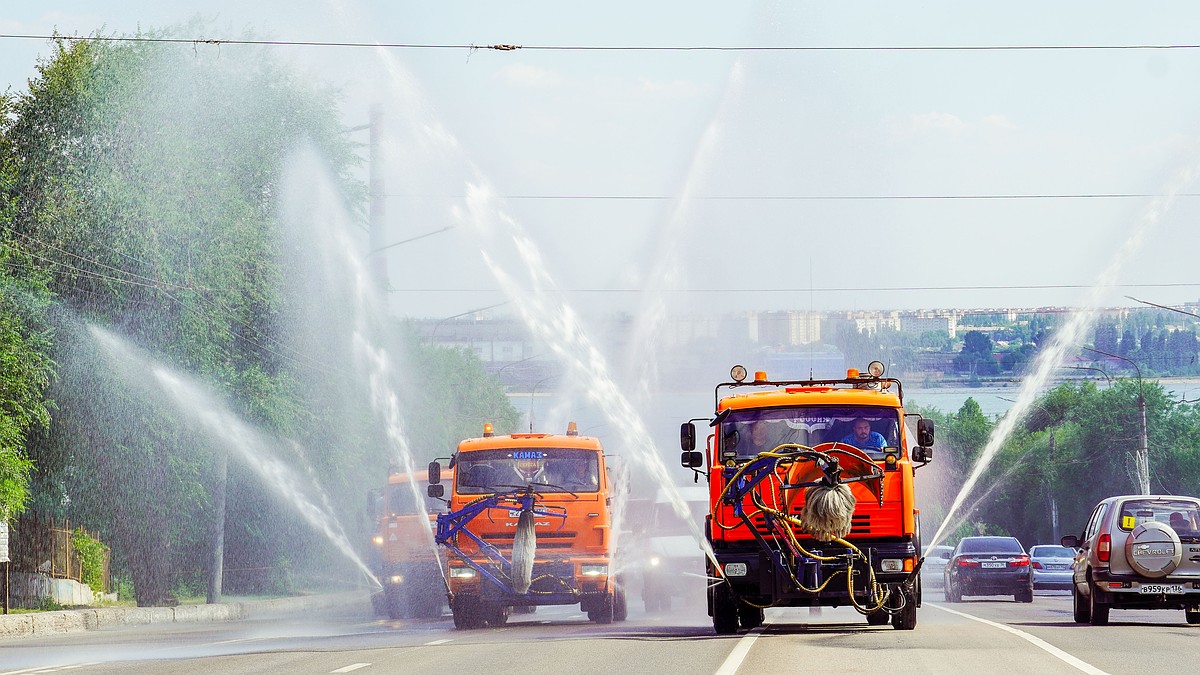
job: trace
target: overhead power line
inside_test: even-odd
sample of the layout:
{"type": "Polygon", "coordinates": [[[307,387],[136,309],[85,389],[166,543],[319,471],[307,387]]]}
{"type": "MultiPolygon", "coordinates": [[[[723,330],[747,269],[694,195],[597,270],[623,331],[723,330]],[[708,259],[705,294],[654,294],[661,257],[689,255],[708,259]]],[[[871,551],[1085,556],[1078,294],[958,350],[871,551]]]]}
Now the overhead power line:
{"type": "MultiPolygon", "coordinates": [[[[839,195],[726,195],[688,196],[687,200],[704,201],[818,201],[953,200],[1039,200],[1062,199],[1116,199],[1173,197],[1200,197],[1200,192],[1169,194],[1162,193],[1081,193],[973,194],[941,195],[934,194],[888,195],[851,194],[839,195]]],[[[678,200],[685,198],[677,195],[585,194],[528,194],[500,195],[500,199],[521,200],[626,200],[635,201],[678,200]]],[[[425,195],[406,193],[387,193],[379,196],[401,199],[464,199],[465,195],[446,194],[436,195],[425,195]]]]}
{"type": "MultiPolygon", "coordinates": [[[[1036,290],[1091,289],[1095,284],[1043,284],[1041,285],[981,285],[933,286],[864,287],[764,288],[695,288],[666,290],[665,293],[688,294],[754,293],[898,292],[921,291],[967,291],[990,290],[1036,290]]],[[[421,293],[426,292],[500,292],[494,288],[391,288],[389,292],[421,293]]],[[[1185,288],[1200,287],[1200,283],[1182,282],[1178,283],[1116,284],[1113,288],[1185,288]]],[[[587,293],[591,294],[610,293],[614,294],[643,293],[645,289],[632,289],[577,288],[573,289],[559,289],[559,293],[587,293]]]]}
{"type": "Polygon", "coordinates": [[[422,43],[382,42],[225,39],[221,38],[177,38],[134,36],[83,36],[16,34],[0,34],[0,39],[75,40],[185,44],[324,47],[447,50],[625,52],[864,52],[1039,51],[1114,51],[1137,50],[1185,50],[1200,49],[1200,44],[1185,44],[1035,45],[880,45],[812,46],[662,45],[542,45],[447,43],[422,43]]]}

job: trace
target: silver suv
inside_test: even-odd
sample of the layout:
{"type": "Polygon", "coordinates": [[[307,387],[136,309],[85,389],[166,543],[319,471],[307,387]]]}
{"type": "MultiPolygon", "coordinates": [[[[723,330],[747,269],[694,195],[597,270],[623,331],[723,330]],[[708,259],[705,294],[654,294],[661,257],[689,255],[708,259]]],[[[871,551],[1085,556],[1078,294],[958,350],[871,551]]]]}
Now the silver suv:
{"type": "Polygon", "coordinates": [[[1187,623],[1200,624],[1200,499],[1191,497],[1128,495],[1106,498],[1094,508],[1081,538],[1071,535],[1062,538],[1062,545],[1081,549],[1073,564],[1072,587],[1075,622],[1107,625],[1111,608],[1183,609],[1187,623]]]}

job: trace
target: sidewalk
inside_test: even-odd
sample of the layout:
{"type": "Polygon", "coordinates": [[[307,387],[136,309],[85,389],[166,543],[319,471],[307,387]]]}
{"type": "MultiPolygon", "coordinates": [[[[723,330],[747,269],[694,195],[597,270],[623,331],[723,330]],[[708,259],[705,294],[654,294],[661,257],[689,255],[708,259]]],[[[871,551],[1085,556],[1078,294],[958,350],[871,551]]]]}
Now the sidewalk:
{"type": "Polygon", "coordinates": [[[181,605],[174,607],[130,607],[92,608],[0,615],[0,642],[6,639],[98,629],[118,625],[137,625],[157,623],[186,622],[198,623],[232,621],[273,616],[302,614],[318,610],[340,609],[350,611],[360,610],[366,615],[372,610],[369,591],[355,591],[334,594],[307,596],[268,600],[195,605],[181,605]]]}

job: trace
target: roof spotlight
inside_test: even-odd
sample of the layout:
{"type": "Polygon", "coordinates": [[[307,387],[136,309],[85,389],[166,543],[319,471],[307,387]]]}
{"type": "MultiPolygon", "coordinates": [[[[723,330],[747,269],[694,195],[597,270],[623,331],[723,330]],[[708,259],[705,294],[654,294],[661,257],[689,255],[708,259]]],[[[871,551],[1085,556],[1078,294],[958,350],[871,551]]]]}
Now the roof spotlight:
{"type": "Polygon", "coordinates": [[[730,372],[731,378],[736,382],[740,382],[744,381],[748,373],[745,367],[741,365],[734,365],[730,372]]]}
{"type": "Polygon", "coordinates": [[[885,365],[880,361],[872,361],[868,366],[868,371],[872,377],[879,378],[885,373],[885,365]]]}

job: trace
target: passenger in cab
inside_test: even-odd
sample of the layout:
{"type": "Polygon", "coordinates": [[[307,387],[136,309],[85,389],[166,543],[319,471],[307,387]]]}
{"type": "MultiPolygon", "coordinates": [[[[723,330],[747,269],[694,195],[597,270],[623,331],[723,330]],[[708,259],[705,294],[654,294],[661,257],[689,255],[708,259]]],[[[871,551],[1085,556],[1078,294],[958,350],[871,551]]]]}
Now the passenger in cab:
{"type": "Polygon", "coordinates": [[[853,422],[852,432],[841,439],[840,444],[851,445],[862,450],[878,450],[886,447],[886,440],[880,433],[872,431],[870,422],[864,418],[858,418],[853,422]]]}

